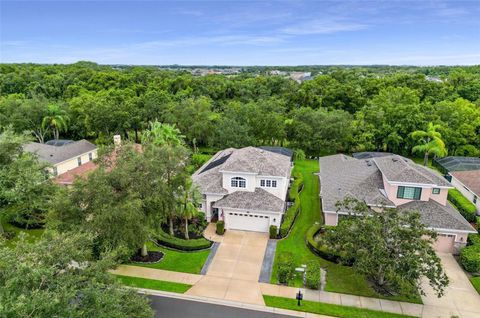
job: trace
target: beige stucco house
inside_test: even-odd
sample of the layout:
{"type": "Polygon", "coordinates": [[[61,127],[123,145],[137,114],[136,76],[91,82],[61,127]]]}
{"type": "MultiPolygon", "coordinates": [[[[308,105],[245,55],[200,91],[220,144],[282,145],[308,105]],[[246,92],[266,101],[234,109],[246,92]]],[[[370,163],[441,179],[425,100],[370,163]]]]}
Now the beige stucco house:
{"type": "Polygon", "coordinates": [[[69,140],[53,140],[44,144],[32,142],[24,146],[24,150],[36,154],[40,161],[46,162],[52,166],[49,169],[50,173],[55,177],[60,177],[67,173],[74,175],[76,171],[81,172],[94,169],[95,167],[93,161],[97,156],[97,147],[86,140],[73,141],[69,140]]]}
{"type": "Polygon", "coordinates": [[[452,178],[451,181],[452,185],[456,188],[471,202],[476,206],[477,211],[477,215],[480,215],[480,170],[470,170],[468,171],[457,171],[449,172],[452,178]]]}
{"type": "Polygon", "coordinates": [[[320,193],[326,225],[337,225],[342,215],[349,215],[347,211],[337,211],[336,203],[346,197],[350,197],[362,200],[372,208],[395,208],[406,211],[416,210],[420,213],[421,220],[425,225],[438,233],[435,249],[442,252],[454,253],[466,244],[468,233],[477,233],[474,229],[447,200],[448,189],[454,188],[447,180],[431,169],[421,166],[406,158],[396,155],[385,155],[363,159],[357,159],[341,154],[320,158],[320,193]]]}
{"type": "Polygon", "coordinates": [[[263,232],[268,232],[270,225],[280,225],[285,208],[285,202],[289,186],[292,163],[292,153],[283,148],[271,147],[259,148],[248,147],[239,149],[229,148],[217,153],[197,171],[192,176],[193,181],[201,190],[203,197],[201,209],[205,214],[207,221],[224,220],[226,229],[232,229],[263,232]]]}

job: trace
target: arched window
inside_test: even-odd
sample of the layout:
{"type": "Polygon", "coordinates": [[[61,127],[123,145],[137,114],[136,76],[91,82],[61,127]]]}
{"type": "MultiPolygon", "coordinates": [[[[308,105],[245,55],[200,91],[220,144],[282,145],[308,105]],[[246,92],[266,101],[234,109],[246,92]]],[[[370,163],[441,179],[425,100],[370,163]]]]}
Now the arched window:
{"type": "Polygon", "coordinates": [[[241,177],[235,177],[231,178],[231,187],[238,188],[246,188],[246,179],[245,179],[241,177]]]}

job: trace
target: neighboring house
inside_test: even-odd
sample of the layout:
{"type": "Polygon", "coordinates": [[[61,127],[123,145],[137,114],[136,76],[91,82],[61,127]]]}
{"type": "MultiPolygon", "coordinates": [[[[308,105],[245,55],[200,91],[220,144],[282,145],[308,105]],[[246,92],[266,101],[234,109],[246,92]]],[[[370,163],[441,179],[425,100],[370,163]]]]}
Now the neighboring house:
{"type": "Polygon", "coordinates": [[[230,148],[217,153],[197,171],[192,176],[193,182],[200,188],[203,198],[201,209],[206,215],[207,221],[224,220],[226,229],[232,229],[264,232],[268,232],[270,225],[280,225],[285,208],[285,202],[289,186],[292,166],[292,153],[284,148],[270,147],[261,148],[248,147],[239,149],[230,148]]]}
{"type": "Polygon", "coordinates": [[[476,157],[449,156],[449,157],[438,158],[433,160],[433,165],[443,173],[444,173],[448,179],[450,176],[447,174],[450,172],[459,171],[463,171],[480,170],[480,158],[476,157]]]}
{"type": "Polygon", "coordinates": [[[409,159],[396,155],[389,155],[359,160],[342,154],[320,157],[320,193],[325,222],[326,225],[337,225],[340,218],[350,213],[337,209],[336,203],[347,197],[355,198],[363,201],[373,209],[390,208],[396,208],[403,211],[410,210],[419,211],[421,220],[427,227],[437,232],[438,236],[435,249],[442,252],[455,252],[466,244],[468,233],[477,233],[474,229],[447,200],[448,190],[454,187],[441,176],[432,170],[417,164],[409,159]]]}
{"type": "Polygon", "coordinates": [[[451,180],[452,185],[456,188],[470,201],[476,206],[477,210],[477,214],[480,214],[480,170],[473,170],[469,171],[458,171],[450,172],[451,180]]]}
{"type": "Polygon", "coordinates": [[[61,184],[71,184],[76,176],[83,174],[95,169],[96,165],[92,162],[97,156],[97,147],[86,140],[75,141],[65,140],[53,140],[44,144],[35,142],[24,145],[24,150],[36,154],[40,161],[46,162],[51,165],[50,172],[56,177],[56,181],[61,184]]]}

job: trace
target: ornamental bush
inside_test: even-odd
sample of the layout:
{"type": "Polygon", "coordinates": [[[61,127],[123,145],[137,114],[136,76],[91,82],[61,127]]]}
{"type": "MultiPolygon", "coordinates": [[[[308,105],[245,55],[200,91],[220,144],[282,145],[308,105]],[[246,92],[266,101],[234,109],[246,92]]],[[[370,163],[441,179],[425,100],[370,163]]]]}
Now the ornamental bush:
{"type": "Polygon", "coordinates": [[[460,261],[463,267],[469,272],[476,273],[480,272],[480,245],[474,244],[476,245],[471,245],[466,247],[461,250],[460,255],[460,261]]]}
{"type": "Polygon", "coordinates": [[[476,220],[476,209],[475,205],[466,198],[461,192],[456,189],[450,189],[448,192],[448,200],[458,209],[461,214],[467,221],[471,222],[475,222],[476,220]]]}
{"type": "Polygon", "coordinates": [[[171,248],[180,250],[185,251],[193,251],[205,249],[210,248],[213,243],[205,238],[193,239],[188,240],[182,239],[172,236],[160,229],[158,233],[155,237],[158,244],[171,248]]]}
{"type": "Polygon", "coordinates": [[[225,231],[225,225],[224,221],[219,220],[218,222],[217,220],[216,227],[216,233],[219,235],[223,235],[225,231]]]}
{"type": "Polygon", "coordinates": [[[305,283],[307,288],[314,289],[320,289],[321,273],[319,263],[316,261],[309,261],[307,264],[306,278],[306,282],[305,283]]]}
{"type": "Polygon", "coordinates": [[[294,203],[287,209],[288,210],[284,213],[282,223],[280,227],[280,237],[284,238],[287,236],[297,216],[300,212],[300,197],[299,193],[300,193],[303,186],[303,177],[301,173],[293,173],[295,179],[290,188],[289,193],[289,199],[294,203]]]}
{"type": "Polygon", "coordinates": [[[293,254],[289,252],[284,252],[279,255],[278,261],[276,266],[277,266],[278,281],[282,284],[287,284],[294,278],[295,270],[293,260],[293,254]]]}
{"type": "Polygon", "coordinates": [[[273,225],[271,225],[269,229],[269,235],[270,239],[276,239],[278,234],[278,230],[277,226],[273,225]]]}

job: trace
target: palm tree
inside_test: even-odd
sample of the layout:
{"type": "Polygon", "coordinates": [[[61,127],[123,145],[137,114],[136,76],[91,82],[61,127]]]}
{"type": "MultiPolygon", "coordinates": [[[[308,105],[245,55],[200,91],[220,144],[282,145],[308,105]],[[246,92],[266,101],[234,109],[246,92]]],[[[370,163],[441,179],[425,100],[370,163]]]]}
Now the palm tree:
{"type": "Polygon", "coordinates": [[[50,104],[48,107],[48,115],[43,118],[42,123],[42,129],[52,129],[54,137],[54,139],[58,140],[60,131],[67,131],[67,124],[69,119],[68,116],[64,115],[58,105],[54,104],[50,104]]]}
{"type": "Polygon", "coordinates": [[[428,162],[429,155],[432,154],[436,157],[443,157],[447,155],[447,150],[445,144],[441,138],[441,134],[436,130],[442,126],[436,125],[430,122],[426,131],[418,130],[411,133],[412,138],[417,139],[420,143],[412,148],[412,152],[416,153],[415,152],[424,154],[424,166],[427,166],[428,162]]]}
{"type": "Polygon", "coordinates": [[[176,146],[183,145],[185,136],[181,135],[181,131],[174,126],[167,124],[163,124],[157,121],[148,123],[150,127],[148,130],[144,131],[142,141],[146,143],[150,143],[159,146],[167,145],[172,146],[176,146]]]}
{"type": "Polygon", "coordinates": [[[200,192],[197,186],[193,185],[191,179],[187,179],[185,186],[179,189],[178,203],[179,213],[184,219],[185,223],[185,227],[184,231],[185,239],[189,240],[188,225],[189,221],[198,214],[198,209],[197,207],[201,201],[202,197],[200,192]]]}

